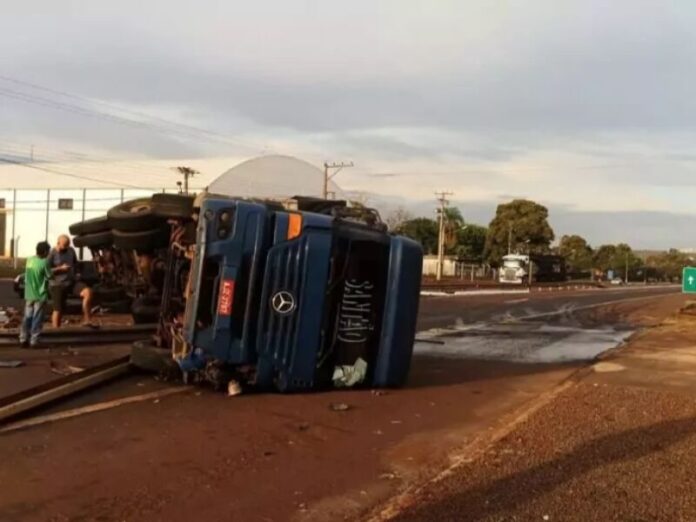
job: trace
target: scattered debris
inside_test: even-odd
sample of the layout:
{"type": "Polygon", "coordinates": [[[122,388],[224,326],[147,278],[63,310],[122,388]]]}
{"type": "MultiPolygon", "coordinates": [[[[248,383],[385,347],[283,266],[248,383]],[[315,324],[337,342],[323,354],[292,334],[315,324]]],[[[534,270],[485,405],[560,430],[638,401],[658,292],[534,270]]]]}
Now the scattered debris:
{"type": "Polygon", "coordinates": [[[24,361],[18,360],[10,360],[6,361],[0,361],[0,368],[15,368],[23,366],[25,364],[24,361]]]}
{"type": "Polygon", "coordinates": [[[330,403],[329,408],[333,411],[347,411],[351,408],[348,404],[344,403],[330,403]]]}
{"type": "Polygon", "coordinates": [[[373,389],[371,392],[373,396],[383,396],[388,394],[386,391],[382,390],[373,389]]]}
{"type": "Polygon", "coordinates": [[[22,316],[20,312],[13,307],[0,307],[0,329],[12,329],[17,328],[21,325],[22,316]]]}
{"type": "Polygon", "coordinates": [[[392,419],[391,424],[395,425],[402,424],[402,421],[400,420],[393,420],[392,419]]]}
{"type": "Polygon", "coordinates": [[[303,422],[298,425],[297,428],[300,431],[305,431],[309,429],[310,425],[309,423],[303,422]]]}
{"type": "Polygon", "coordinates": [[[241,385],[238,381],[232,380],[231,379],[228,383],[227,390],[227,395],[230,396],[236,396],[242,394],[242,389],[241,385]]]}
{"type": "Polygon", "coordinates": [[[80,372],[84,370],[83,368],[66,364],[60,364],[53,361],[49,362],[50,371],[53,373],[64,376],[71,375],[80,372]]]}
{"type": "Polygon", "coordinates": [[[333,374],[332,381],[336,387],[351,387],[362,382],[365,378],[367,374],[367,362],[361,358],[358,358],[352,366],[348,365],[336,366],[333,374]]]}

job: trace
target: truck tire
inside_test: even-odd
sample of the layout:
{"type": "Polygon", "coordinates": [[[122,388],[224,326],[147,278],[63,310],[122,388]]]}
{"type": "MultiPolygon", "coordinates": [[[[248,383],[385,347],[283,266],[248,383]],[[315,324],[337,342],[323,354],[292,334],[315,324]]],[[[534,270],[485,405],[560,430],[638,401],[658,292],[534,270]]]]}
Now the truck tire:
{"type": "Polygon", "coordinates": [[[195,197],[181,194],[155,193],[152,197],[153,212],[156,216],[167,219],[173,218],[178,219],[187,220],[192,218],[194,198],[195,197]]]}
{"type": "Polygon", "coordinates": [[[106,301],[100,302],[100,306],[108,313],[121,314],[126,314],[130,313],[131,309],[132,302],[130,298],[118,299],[120,300],[106,301]]]}
{"type": "Polygon", "coordinates": [[[151,296],[142,296],[134,301],[131,308],[131,313],[135,324],[143,324],[156,323],[160,320],[161,304],[161,297],[151,296]]]}
{"type": "Polygon", "coordinates": [[[115,230],[127,232],[136,232],[149,230],[155,228],[163,221],[155,215],[153,211],[152,198],[141,198],[133,200],[127,201],[111,208],[107,213],[108,222],[110,227],[115,230]]]}
{"type": "Polygon", "coordinates": [[[132,232],[126,232],[119,230],[113,230],[113,244],[117,249],[128,250],[135,250],[139,252],[151,252],[156,249],[160,248],[164,248],[168,246],[170,233],[168,228],[163,227],[161,228],[155,228],[142,231],[132,232]]]}
{"type": "Polygon", "coordinates": [[[94,249],[107,248],[113,246],[113,236],[110,230],[105,231],[76,236],[73,240],[73,245],[78,248],[89,248],[94,249]]]}
{"type": "Polygon", "coordinates": [[[101,216],[96,218],[90,219],[69,225],[69,231],[72,236],[80,236],[108,231],[110,228],[108,221],[107,216],[101,216]]]}
{"type": "Polygon", "coordinates": [[[95,297],[99,303],[109,303],[122,300],[127,299],[126,290],[121,286],[107,286],[103,284],[95,284],[92,288],[95,297]]]}
{"type": "Polygon", "coordinates": [[[178,365],[173,359],[170,350],[156,347],[150,339],[133,342],[131,350],[130,361],[132,365],[139,369],[160,374],[169,375],[178,375],[180,372],[178,365]]]}

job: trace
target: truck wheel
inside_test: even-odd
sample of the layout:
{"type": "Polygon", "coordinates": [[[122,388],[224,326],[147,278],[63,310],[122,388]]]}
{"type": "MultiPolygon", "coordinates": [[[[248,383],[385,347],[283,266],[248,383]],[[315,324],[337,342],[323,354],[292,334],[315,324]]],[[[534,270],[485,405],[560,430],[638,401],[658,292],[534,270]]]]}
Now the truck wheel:
{"type": "Polygon", "coordinates": [[[153,211],[152,198],[140,198],[133,200],[124,202],[111,208],[107,213],[108,221],[110,227],[115,230],[127,232],[134,232],[150,230],[154,228],[161,223],[161,219],[156,216],[153,211]]]}
{"type": "Polygon", "coordinates": [[[144,324],[155,323],[159,321],[161,310],[161,298],[152,296],[143,296],[134,301],[131,308],[132,317],[135,324],[144,324]]]}
{"type": "Polygon", "coordinates": [[[79,236],[93,234],[110,230],[110,227],[106,216],[101,216],[96,218],[90,219],[69,225],[69,231],[72,236],[79,236]]]}
{"type": "Polygon", "coordinates": [[[89,234],[76,236],[73,240],[73,245],[78,248],[82,248],[82,247],[94,249],[107,248],[113,246],[113,236],[111,231],[102,231],[104,232],[91,233],[89,234]]]}
{"type": "Polygon", "coordinates": [[[153,211],[155,215],[165,219],[170,218],[181,219],[185,220],[192,219],[194,198],[195,197],[181,194],[155,193],[152,198],[153,211]]]}
{"type": "Polygon", "coordinates": [[[161,228],[157,228],[134,232],[126,232],[119,230],[113,230],[113,244],[115,248],[126,250],[135,250],[141,252],[151,252],[156,249],[168,247],[170,232],[168,227],[161,228]]]}
{"type": "Polygon", "coordinates": [[[105,311],[109,313],[120,314],[126,314],[130,313],[132,301],[128,298],[123,298],[123,299],[104,301],[100,301],[100,305],[105,311]]]}
{"type": "Polygon", "coordinates": [[[159,348],[155,346],[152,340],[148,339],[134,342],[131,349],[130,361],[132,365],[139,369],[160,374],[170,375],[172,376],[180,374],[179,367],[173,359],[169,349],[159,348]]]}
{"type": "Polygon", "coordinates": [[[93,286],[92,289],[95,298],[101,303],[108,303],[126,299],[127,297],[124,287],[119,286],[107,286],[102,283],[93,286]]]}

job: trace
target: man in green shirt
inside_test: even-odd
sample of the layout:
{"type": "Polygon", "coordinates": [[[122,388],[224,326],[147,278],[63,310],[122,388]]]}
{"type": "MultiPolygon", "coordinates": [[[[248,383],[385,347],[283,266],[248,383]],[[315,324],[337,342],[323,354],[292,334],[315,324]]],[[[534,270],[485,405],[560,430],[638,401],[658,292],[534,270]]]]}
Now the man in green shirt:
{"type": "Polygon", "coordinates": [[[20,330],[20,341],[23,347],[36,347],[43,324],[45,303],[48,299],[48,282],[52,274],[47,258],[50,251],[50,245],[44,241],[38,243],[36,247],[36,255],[27,259],[25,270],[25,288],[24,292],[25,306],[24,318],[20,330]]]}

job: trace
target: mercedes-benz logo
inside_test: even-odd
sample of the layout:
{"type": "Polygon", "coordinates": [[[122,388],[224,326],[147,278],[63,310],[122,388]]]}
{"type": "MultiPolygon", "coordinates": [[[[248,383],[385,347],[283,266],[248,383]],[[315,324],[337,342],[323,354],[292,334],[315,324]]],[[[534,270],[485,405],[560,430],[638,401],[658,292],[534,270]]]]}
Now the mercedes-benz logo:
{"type": "Polygon", "coordinates": [[[273,295],[271,300],[271,304],[275,312],[279,314],[284,315],[291,313],[295,309],[296,305],[294,296],[288,291],[282,290],[273,295]]]}

